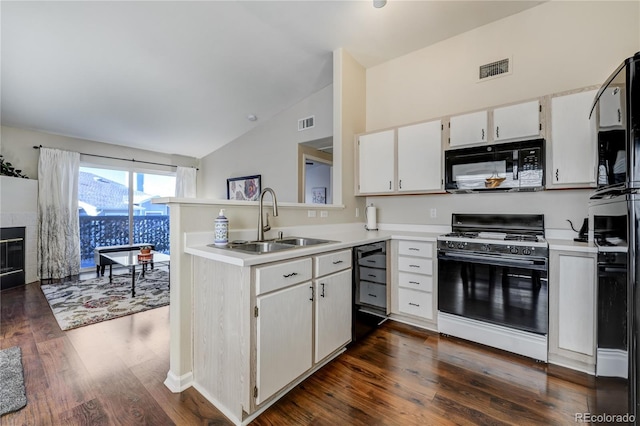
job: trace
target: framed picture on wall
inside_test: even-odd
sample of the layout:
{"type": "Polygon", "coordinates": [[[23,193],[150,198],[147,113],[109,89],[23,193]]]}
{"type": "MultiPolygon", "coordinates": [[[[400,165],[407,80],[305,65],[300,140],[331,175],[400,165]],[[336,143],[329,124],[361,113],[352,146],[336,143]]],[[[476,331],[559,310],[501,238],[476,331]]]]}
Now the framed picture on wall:
{"type": "Polygon", "coordinates": [[[261,175],[255,175],[251,176],[248,176],[232,178],[227,179],[227,199],[232,200],[253,201],[257,201],[261,191],[261,175]]]}
{"type": "Polygon", "coordinates": [[[322,204],[326,204],[326,187],[316,187],[312,188],[312,203],[322,204]]]}

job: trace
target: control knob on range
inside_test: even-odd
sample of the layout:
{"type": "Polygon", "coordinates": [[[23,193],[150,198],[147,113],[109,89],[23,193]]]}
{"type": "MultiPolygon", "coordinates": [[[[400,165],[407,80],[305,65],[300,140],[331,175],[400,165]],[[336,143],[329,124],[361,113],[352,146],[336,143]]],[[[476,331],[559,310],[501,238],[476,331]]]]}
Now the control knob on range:
{"type": "Polygon", "coordinates": [[[490,245],[488,244],[482,244],[480,248],[483,251],[490,251],[490,245]]]}
{"type": "Polygon", "coordinates": [[[525,248],[522,250],[522,254],[527,255],[531,255],[532,252],[531,249],[527,248],[525,248]]]}
{"type": "Polygon", "coordinates": [[[465,243],[460,242],[457,244],[457,248],[459,249],[463,249],[465,247],[465,243]]]}
{"type": "Polygon", "coordinates": [[[514,246],[510,248],[510,253],[513,254],[518,254],[518,248],[514,246]]]}
{"type": "Polygon", "coordinates": [[[447,241],[447,247],[449,248],[453,248],[455,247],[455,243],[453,241],[449,241],[448,243],[447,241]]]}

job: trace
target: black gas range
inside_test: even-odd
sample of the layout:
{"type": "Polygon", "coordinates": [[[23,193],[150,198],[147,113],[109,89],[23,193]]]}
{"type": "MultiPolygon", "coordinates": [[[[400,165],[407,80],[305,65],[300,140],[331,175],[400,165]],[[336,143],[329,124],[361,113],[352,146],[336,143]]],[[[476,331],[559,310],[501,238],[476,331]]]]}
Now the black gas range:
{"type": "Polygon", "coordinates": [[[452,214],[452,232],[438,237],[438,327],[441,332],[545,361],[547,357],[548,307],[548,244],[544,237],[544,215],[507,214],[503,215],[485,214],[452,214]]]}

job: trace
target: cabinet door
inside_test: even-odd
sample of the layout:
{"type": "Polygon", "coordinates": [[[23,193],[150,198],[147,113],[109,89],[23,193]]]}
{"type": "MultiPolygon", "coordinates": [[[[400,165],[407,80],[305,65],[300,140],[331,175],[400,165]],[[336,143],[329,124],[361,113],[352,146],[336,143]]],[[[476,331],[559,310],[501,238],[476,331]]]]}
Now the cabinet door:
{"type": "Polygon", "coordinates": [[[395,192],[395,130],[390,130],[361,136],[360,135],[358,143],[358,155],[359,175],[358,188],[360,194],[373,193],[395,192]]]}
{"type": "Polygon", "coordinates": [[[494,120],[493,133],[493,137],[495,141],[515,140],[539,137],[540,133],[540,105],[538,100],[499,108],[495,109],[493,113],[494,120]]]}
{"type": "Polygon", "coordinates": [[[442,125],[441,120],[398,128],[398,191],[421,191],[441,189],[442,169],[442,142],[442,125]]]}
{"type": "Polygon", "coordinates": [[[257,298],[258,315],[257,320],[257,355],[256,385],[258,389],[256,404],[261,403],[312,367],[312,285],[310,281],[275,292],[257,298]]]}
{"type": "Polygon", "coordinates": [[[624,120],[624,116],[622,104],[622,93],[619,87],[611,86],[606,89],[601,95],[599,105],[599,121],[600,127],[605,128],[611,127],[614,128],[622,128],[624,120]]]}
{"type": "Polygon", "coordinates": [[[551,361],[557,360],[566,365],[573,365],[578,368],[594,370],[595,361],[596,293],[596,254],[553,250],[550,257],[549,310],[549,352],[551,361]]]}
{"type": "Polygon", "coordinates": [[[546,168],[550,173],[547,177],[547,182],[556,187],[571,186],[595,186],[595,168],[596,149],[597,143],[596,138],[595,121],[589,121],[590,110],[596,91],[594,90],[563,96],[553,97],[551,101],[551,167],[546,168]]]}
{"type": "Polygon", "coordinates": [[[450,131],[449,146],[454,147],[478,143],[487,142],[487,111],[480,111],[478,112],[450,117],[450,131]]]}
{"type": "Polygon", "coordinates": [[[315,280],[316,292],[315,345],[315,355],[314,362],[319,362],[334,351],[351,340],[352,324],[352,274],[350,269],[315,280]]]}

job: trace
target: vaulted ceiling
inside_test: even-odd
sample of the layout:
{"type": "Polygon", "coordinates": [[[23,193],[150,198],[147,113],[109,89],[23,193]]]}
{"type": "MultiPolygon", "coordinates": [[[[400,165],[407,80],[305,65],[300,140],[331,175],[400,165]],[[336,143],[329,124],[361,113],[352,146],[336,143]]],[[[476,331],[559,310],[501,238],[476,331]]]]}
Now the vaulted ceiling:
{"type": "Polygon", "coordinates": [[[353,1],[112,1],[104,2],[82,1],[61,2],[1,1],[1,120],[5,125],[172,154],[178,154],[201,158],[332,83],[332,52],[341,46],[367,68],[538,5],[541,1],[389,1],[384,8],[375,9],[370,0],[353,1]],[[257,116],[257,121],[246,120],[251,113],[257,116]]]}

